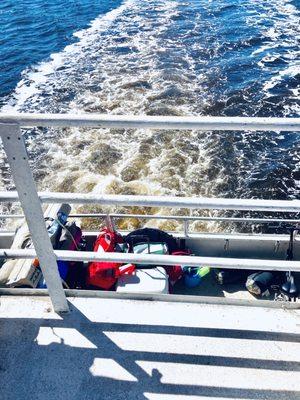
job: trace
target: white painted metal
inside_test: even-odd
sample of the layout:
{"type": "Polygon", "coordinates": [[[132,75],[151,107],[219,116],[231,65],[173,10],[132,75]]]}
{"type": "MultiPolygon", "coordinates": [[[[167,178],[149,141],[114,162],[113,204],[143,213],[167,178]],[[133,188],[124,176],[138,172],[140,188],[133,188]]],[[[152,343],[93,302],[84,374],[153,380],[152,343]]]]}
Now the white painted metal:
{"type": "Polygon", "coordinates": [[[186,218],[183,222],[183,226],[184,234],[187,238],[188,237],[189,231],[189,220],[186,220],[186,218]]]}
{"type": "Polygon", "coordinates": [[[34,114],[16,114],[0,114],[0,123],[10,124],[14,123],[18,124],[22,127],[46,126],[67,127],[87,127],[110,128],[134,128],[177,129],[217,130],[232,131],[292,131],[290,132],[300,131],[300,118],[277,118],[237,117],[224,117],[192,116],[188,117],[166,116],[142,116],[130,115],[126,116],[122,115],[92,114],[34,114]]]}
{"type": "MultiPolygon", "coordinates": [[[[0,202],[19,202],[18,192],[16,191],[2,191],[4,192],[0,192],[0,202]]],[[[6,132],[7,128],[7,125],[2,125],[0,124],[1,133],[2,132],[6,132]]]]}
{"type": "Polygon", "coordinates": [[[266,211],[300,212],[300,200],[265,200],[251,199],[203,198],[181,197],[170,196],[166,197],[162,196],[117,195],[104,195],[92,194],[70,193],[49,193],[45,192],[38,195],[43,203],[63,202],[81,204],[91,204],[95,203],[105,205],[139,206],[158,207],[175,207],[193,209],[191,208],[206,209],[221,209],[266,211]]]}
{"type": "MultiPolygon", "coordinates": [[[[258,301],[252,301],[255,299],[243,299],[223,297],[190,295],[188,294],[172,294],[171,296],[167,294],[131,293],[119,293],[112,291],[73,289],[63,289],[67,297],[80,298],[89,298],[112,299],[149,301],[153,301],[173,303],[193,303],[219,305],[229,305],[255,307],[282,309],[288,310],[291,309],[300,309],[300,304],[297,302],[282,302],[270,300],[258,301]]],[[[48,296],[48,289],[16,288],[0,288],[0,296],[20,296],[39,297],[48,296]]]]}
{"type": "Polygon", "coordinates": [[[0,219],[20,219],[24,218],[24,215],[22,214],[1,214],[0,217],[0,219]]]}
{"type": "MultiPolygon", "coordinates": [[[[198,266],[204,265],[213,267],[222,268],[251,269],[282,271],[291,271],[300,272],[300,261],[273,260],[255,259],[226,258],[216,257],[182,256],[144,254],[122,253],[105,253],[68,251],[54,250],[55,257],[59,260],[74,261],[103,261],[151,265],[175,265],[198,266]]],[[[31,249],[22,250],[16,249],[0,249],[0,258],[34,259],[36,255],[35,251],[31,249]]]]}
{"type": "MultiPolygon", "coordinates": [[[[211,221],[228,222],[251,223],[267,223],[265,224],[274,223],[286,223],[293,224],[300,223],[300,218],[296,219],[274,218],[250,218],[242,217],[244,218],[226,217],[215,217],[193,216],[171,215],[166,215],[154,214],[150,215],[146,214],[108,214],[115,219],[127,218],[150,219],[166,220],[189,221],[211,221]]],[[[107,214],[79,214],[74,214],[68,215],[73,218],[106,218],[107,214]]],[[[22,216],[18,216],[19,218],[22,216]]]]}
{"type": "MultiPolygon", "coordinates": [[[[254,223],[288,223],[293,224],[300,223],[300,218],[296,219],[264,218],[252,218],[218,217],[191,216],[173,215],[166,215],[154,214],[150,215],[144,214],[109,214],[112,217],[117,219],[124,218],[152,219],[164,220],[191,221],[208,221],[231,222],[254,223]]],[[[74,214],[68,215],[73,218],[106,218],[107,214],[79,214],[74,214]]]]}
{"type": "MultiPolygon", "coordinates": [[[[187,216],[177,215],[143,214],[109,214],[112,217],[116,219],[131,218],[145,219],[147,220],[151,219],[164,220],[191,221],[206,221],[229,222],[239,223],[260,224],[280,223],[295,224],[300,223],[300,218],[296,219],[274,218],[250,218],[244,217],[240,218],[230,217],[221,217],[187,216]]],[[[74,213],[69,215],[70,218],[106,218],[108,214],[98,213],[74,213]]],[[[21,219],[25,216],[21,214],[0,214],[0,219],[21,219]]]]}
{"type": "Polygon", "coordinates": [[[65,312],[69,310],[67,301],[62,286],[61,280],[59,276],[56,259],[54,255],[52,245],[44,221],[44,217],[41,205],[37,193],[35,184],[31,173],[26,149],[24,139],[21,134],[20,129],[18,125],[0,125],[0,133],[5,151],[9,162],[14,181],[32,239],[41,268],[46,281],[49,292],[55,311],[60,312],[65,312]]]}
{"type": "MultiPolygon", "coordinates": [[[[279,212],[300,212],[300,200],[270,200],[248,199],[210,198],[179,197],[173,196],[150,196],[128,195],[107,195],[93,194],[71,193],[65,193],[39,192],[38,195],[42,203],[63,203],[63,202],[75,204],[97,204],[108,205],[131,206],[163,207],[195,209],[215,209],[238,210],[258,211],[279,212]]],[[[15,202],[19,201],[17,192],[0,192],[0,201],[4,202],[6,201],[15,202]]]]}

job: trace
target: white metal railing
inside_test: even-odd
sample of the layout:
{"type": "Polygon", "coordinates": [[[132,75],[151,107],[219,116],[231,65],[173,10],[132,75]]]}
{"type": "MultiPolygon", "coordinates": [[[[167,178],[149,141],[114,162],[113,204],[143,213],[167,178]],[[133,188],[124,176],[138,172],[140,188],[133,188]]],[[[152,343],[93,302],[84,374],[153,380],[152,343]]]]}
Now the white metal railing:
{"type": "MultiPolygon", "coordinates": [[[[109,216],[115,219],[127,219],[132,218],[144,220],[173,220],[182,222],[184,224],[192,221],[221,222],[257,224],[296,224],[300,223],[300,216],[298,219],[278,218],[263,218],[241,217],[227,217],[209,216],[175,215],[149,214],[126,214],[104,213],[71,213],[68,218],[86,218],[93,219],[97,218],[103,219],[109,216]]],[[[22,214],[0,214],[0,219],[23,219],[26,217],[22,214]]]]}
{"type": "MultiPolygon", "coordinates": [[[[41,203],[51,203],[68,202],[74,204],[92,204],[134,206],[187,208],[188,209],[216,209],[279,212],[300,212],[300,200],[293,200],[221,199],[150,196],[104,195],[72,193],[37,193],[29,165],[25,142],[20,129],[24,127],[42,126],[63,127],[129,128],[174,129],[185,129],[235,131],[278,131],[300,132],[300,119],[294,118],[255,118],[233,117],[173,117],[95,115],[17,114],[12,115],[0,114],[0,133],[16,187],[17,192],[0,192],[0,202],[13,202],[20,201],[32,238],[35,250],[4,249],[0,251],[0,257],[11,258],[33,258],[38,257],[55,311],[68,311],[68,306],[59,275],[56,263],[57,259],[90,261],[99,260],[168,265],[180,264],[195,265],[203,264],[227,268],[287,270],[300,271],[300,261],[282,261],[195,257],[144,255],[108,253],[102,254],[87,252],[54,251],[52,247],[44,221],[41,203]]],[[[190,217],[185,217],[185,225],[190,217]]]]}
{"type": "MultiPolygon", "coordinates": [[[[229,268],[262,270],[285,271],[289,270],[297,272],[300,272],[300,261],[273,260],[257,259],[246,259],[230,258],[212,257],[190,256],[161,255],[149,254],[117,253],[108,253],[86,252],[54,250],[54,254],[57,260],[74,261],[104,261],[124,263],[155,265],[163,265],[210,266],[218,268],[229,268]]],[[[16,249],[0,249],[0,257],[4,258],[27,259],[33,259],[37,256],[35,251],[31,249],[22,250],[16,249]]]]}
{"type": "MultiPolygon", "coordinates": [[[[222,198],[195,198],[191,197],[161,196],[125,195],[92,194],[74,193],[63,193],[39,192],[37,194],[41,203],[58,203],[87,204],[98,204],[104,206],[110,205],[125,206],[156,207],[175,208],[198,209],[233,210],[259,211],[278,212],[300,212],[300,200],[270,200],[248,199],[222,198]]],[[[19,197],[18,192],[0,192],[0,200],[3,202],[19,202],[19,197]]]]}
{"type": "Polygon", "coordinates": [[[0,114],[0,123],[11,124],[17,124],[21,127],[50,127],[87,127],[110,128],[133,128],[178,129],[182,129],[186,130],[191,129],[202,130],[245,131],[292,131],[290,132],[300,131],[300,123],[299,118],[283,118],[235,117],[185,116],[158,116],[112,115],[70,114],[23,114],[0,114]]]}

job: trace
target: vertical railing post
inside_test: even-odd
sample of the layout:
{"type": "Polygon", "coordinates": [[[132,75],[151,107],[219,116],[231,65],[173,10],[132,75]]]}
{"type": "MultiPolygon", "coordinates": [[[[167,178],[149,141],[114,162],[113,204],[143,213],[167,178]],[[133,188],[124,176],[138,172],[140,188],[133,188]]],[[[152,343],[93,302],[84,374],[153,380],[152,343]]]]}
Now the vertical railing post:
{"type": "Polygon", "coordinates": [[[38,196],[35,183],[30,169],[26,147],[24,139],[21,133],[19,125],[15,124],[0,124],[0,134],[11,170],[14,181],[23,210],[40,266],[47,285],[48,290],[55,312],[65,312],[69,311],[67,300],[62,285],[58,270],[56,258],[54,254],[52,245],[45,225],[43,212],[40,200],[38,196]]]}
{"type": "Polygon", "coordinates": [[[184,220],[183,223],[184,232],[184,236],[187,237],[189,236],[189,220],[184,220]]]}

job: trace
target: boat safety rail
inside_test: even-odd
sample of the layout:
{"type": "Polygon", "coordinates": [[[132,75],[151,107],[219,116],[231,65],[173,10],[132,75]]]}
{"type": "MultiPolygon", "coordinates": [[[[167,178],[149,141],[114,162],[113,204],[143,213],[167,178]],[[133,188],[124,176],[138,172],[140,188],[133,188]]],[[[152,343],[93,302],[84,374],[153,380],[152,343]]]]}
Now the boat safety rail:
{"type": "MultiPolygon", "coordinates": [[[[230,217],[206,216],[171,215],[153,214],[125,214],[103,213],[70,213],[69,216],[71,218],[106,218],[107,216],[111,217],[115,219],[126,219],[131,218],[142,219],[151,220],[149,219],[166,220],[173,220],[186,222],[193,221],[205,221],[210,222],[214,221],[221,222],[249,223],[264,224],[276,223],[295,224],[300,223],[300,216],[298,219],[274,218],[230,217]]],[[[0,214],[0,219],[22,219],[26,217],[22,214],[0,214]]]]}
{"type": "MultiPolygon", "coordinates": [[[[199,221],[208,222],[216,222],[252,224],[256,224],[260,225],[265,224],[277,224],[277,227],[284,226],[287,224],[292,225],[298,225],[300,222],[300,218],[296,219],[278,218],[270,218],[230,217],[204,216],[165,215],[157,214],[125,214],[103,213],[69,213],[69,218],[103,219],[110,217],[116,220],[123,219],[130,219],[130,218],[142,220],[171,220],[182,223],[183,229],[182,231],[187,238],[190,233],[190,223],[199,221]]],[[[0,219],[23,219],[26,217],[22,214],[0,214],[0,219]]],[[[12,231],[0,229],[0,233],[12,233],[12,231]]]]}
{"type": "MultiPolygon", "coordinates": [[[[123,195],[96,194],[49,192],[38,192],[37,195],[40,202],[48,204],[54,203],[89,204],[96,204],[104,206],[113,206],[134,207],[154,207],[175,208],[217,210],[234,210],[276,212],[300,213],[300,200],[271,200],[249,199],[221,198],[188,197],[168,196],[123,195]]],[[[0,192],[0,202],[20,202],[19,193],[15,191],[7,192],[0,192]]]]}
{"type": "MultiPolygon", "coordinates": [[[[300,133],[300,118],[214,117],[193,116],[189,117],[161,116],[133,116],[77,114],[0,114],[0,134],[17,192],[0,192],[0,202],[13,202],[20,201],[31,236],[35,251],[35,255],[39,260],[41,267],[55,311],[65,312],[69,309],[58,271],[57,266],[57,254],[53,249],[44,221],[42,203],[98,204],[120,206],[163,207],[171,208],[260,211],[275,212],[289,212],[296,213],[300,212],[300,200],[294,200],[222,199],[149,196],[107,195],[70,193],[37,193],[35,183],[30,168],[26,145],[20,128],[37,127],[79,127],[137,129],[190,130],[212,131],[217,130],[228,131],[229,135],[233,131],[261,132],[266,131],[300,133]]],[[[237,268],[243,268],[250,260],[235,260],[233,265],[237,268]]],[[[220,266],[221,259],[215,259],[213,262],[220,266]]],[[[81,253],[80,258],[89,257],[88,254],[81,253]]],[[[145,256],[148,264],[150,260],[150,255],[145,256]]],[[[9,250],[6,250],[5,256],[9,257],[9,250]]],[[[279,263],[287,269],[284,261],[279,263]]],[[[135,256],[125,255],[133,260],[135,256]]],[[[108,255],[112,259],[117,255],[108,255]]],[[[172,256],[166,256],[170,261],[172,256]]],[[[260,267],[267,264],[267,260],[260,267]]],[[[292,267],[291,261],[287,264],[292,267]]],[[[274,269],[274,261],[271,268],[274,269]]]]}
{"type": "MultiPolygon", "coordinates": [[[[217,221],[240,222],[263,223],[278,223],[282,222],[289,223],[296,223],[300,222],[300,218],[296,219],[274,218],[267,218],[229,217],[206,216],[180,215],[151,214],[130,214],[100,213],[70,213],[69,216],[71,218],[105,218],[108,216],[118,219],[127,218],[150,219],[180,220],[186,221],[217,221]]],[[[24,214],[0,214],[0,219],[22,219],[25,217],[24,214]]]]}
{"type": "Polygon", "coordinates": [[[281,132],[285,131],[292,132],[300,132],[300,118],[249,117],[229,117],[195,116],[152,116],[144,115],[140,116],[132,115],[83,114],[48,114],[28,113],[0,114],[0,124],[16,124],[21,127],[81,127],[104,128],[158,129],[171,130],[198,130],[207,131],[211,130],[234,131],[276,131],[281,132]]]}
{"type": "MultiPolygon", "coordinates": [[[[279,200],[235,199],[220,198],[216,199],[210,198],[201,198],[152,196],[122,195],[106,195],[71,193],[50,193],[42,192],[38,194],[39,198],[42,203],[58,203],[67,202],[73,204],[93,204],[131,206],[163,207],[193,209],[215,209],[257,211],[281,212],[300,213],[300,200],[278,201],[279,200]]],[[[108,214],[116,219],[125,218],[156,219],[175,220],[183,222],[183,230],[186,236],[189,234],[189,223],[192,221],[206,221],[256,223],[291,223],[299,223],[300,219],[260,218],[245,218],[185,216],[130,214],[108,214]]],[[[0,202],[15,202],[19,201],[18,192],[0,192],[0,202]]],[[[107,214],[102,213],[100,214],[71,214],[70,217],[87,218],[106,217],[107,214]]],[[[6,215],[0,215],[0,218],[10,218],[6,215]]],[[[18,215],[14,218],[23,218],[23,215],[18,215]]]]}
{"type": "MultiPolygon", "coordinates": [[[[84,252],[60,250],[53,250],[56,260],[73,261],[83,261],[87,262],[94,261],[100,261],[152,265],[176,265],[196,267],[203,266],[208,266],[216,268],[230,268],[251,270],[256,269],[262,270],[283,271],[288,271],[300,272],[300,261],[276,260],[254,259],[225,258],[217,257],[187,256],[166,255],[148,254],[118,253],[110,253],[84,252]]],[[[31,249],[0,249],[0,258],[29,259],[34,259],[37,253],[31,249]]]]}

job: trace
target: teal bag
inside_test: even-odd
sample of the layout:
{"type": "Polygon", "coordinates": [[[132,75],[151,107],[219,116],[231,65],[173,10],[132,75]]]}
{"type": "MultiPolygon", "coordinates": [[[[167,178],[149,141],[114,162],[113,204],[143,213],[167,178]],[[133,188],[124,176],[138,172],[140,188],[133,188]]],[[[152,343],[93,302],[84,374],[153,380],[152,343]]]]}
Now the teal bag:
{"type": "MultiPolygon", "coordinates": [[[[148,242],[146,243],[139,243],[133,246],[133,252],[136,254],[157,254],[161,255],[168,254],[168,249],[166,243],[160,242],[162,243],[154,243],[148,242]]],[[[138,268],[153,267],[156,267],[151,265],[140,264],[135,266],[138,268]]]]}

